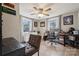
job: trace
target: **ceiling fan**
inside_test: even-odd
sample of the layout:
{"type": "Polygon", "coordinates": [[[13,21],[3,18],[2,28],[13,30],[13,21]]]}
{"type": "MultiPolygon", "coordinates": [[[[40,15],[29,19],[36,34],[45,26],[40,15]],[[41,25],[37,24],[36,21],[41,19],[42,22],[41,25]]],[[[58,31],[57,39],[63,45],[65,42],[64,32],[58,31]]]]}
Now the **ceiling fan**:
{"type": "Polygon", "coordinates": [[[45,8],[33,7],[33,8],[36,12],[37,13],[33,13],[30,15],[42,14],[42,15],[49,16],[48,11],[53,10],[50,8],[45,8]]]}

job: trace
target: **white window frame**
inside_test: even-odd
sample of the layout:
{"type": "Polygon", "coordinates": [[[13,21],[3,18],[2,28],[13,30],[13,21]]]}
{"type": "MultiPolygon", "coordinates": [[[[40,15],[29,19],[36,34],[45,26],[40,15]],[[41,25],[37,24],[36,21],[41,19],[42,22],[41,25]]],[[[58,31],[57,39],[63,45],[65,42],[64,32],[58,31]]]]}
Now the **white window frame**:
{"type": "Polygon", "coordinates": [[[51,30],[50,27],[50,22],[54,21],[55,23],[56,21],[56,27],[51,29],[60,29],[60,17],[58,16],[53,18],[48,19],[48,30],[50,31],[51,30]]]}
{"type": "Polygon", "coordinates": [[[23,19],[27,19],[25,20],[31,22],[30,26],[30,30],[25,32],[31,32],[32,30],[32,20],[23,16],[21,16],[21,26],[22,32],[24,32],[23,25],[24,27],[23,22],[22,18],[23,19]]]}

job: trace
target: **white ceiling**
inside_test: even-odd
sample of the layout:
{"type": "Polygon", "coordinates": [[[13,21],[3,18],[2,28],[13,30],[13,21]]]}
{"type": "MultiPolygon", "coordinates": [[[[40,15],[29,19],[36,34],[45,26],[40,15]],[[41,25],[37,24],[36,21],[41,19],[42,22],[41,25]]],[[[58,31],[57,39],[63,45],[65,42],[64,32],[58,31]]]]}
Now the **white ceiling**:
{"type": "Polygon", "coordinates": [[[38,15],[30,15],[36,11],[32,8],[36,6],[37,7],[43,8],[47,8],[51,7],[53,9],[47,13],[51,16],[45,16],[42,18],[48,18],[60,15],[68,12],[72,12],[78,10],[79,10],[79,3],[48,3],[50,4],[46,3],[20,3],[20,7],[19,5],[20,11],[20,15],[30,18],[36,19],[40,19],[36,16],[38,15]]]}

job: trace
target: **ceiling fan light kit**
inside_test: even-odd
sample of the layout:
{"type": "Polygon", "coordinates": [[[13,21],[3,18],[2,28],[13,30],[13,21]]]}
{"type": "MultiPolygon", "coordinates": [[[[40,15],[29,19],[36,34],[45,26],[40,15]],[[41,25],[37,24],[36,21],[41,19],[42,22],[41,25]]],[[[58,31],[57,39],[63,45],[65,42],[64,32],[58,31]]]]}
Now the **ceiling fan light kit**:
{"type": "Polygon", "coordinates": [[[38,14],[39,19],[40,17],[44,17],[46,15],[40,14],[38,14]]]}

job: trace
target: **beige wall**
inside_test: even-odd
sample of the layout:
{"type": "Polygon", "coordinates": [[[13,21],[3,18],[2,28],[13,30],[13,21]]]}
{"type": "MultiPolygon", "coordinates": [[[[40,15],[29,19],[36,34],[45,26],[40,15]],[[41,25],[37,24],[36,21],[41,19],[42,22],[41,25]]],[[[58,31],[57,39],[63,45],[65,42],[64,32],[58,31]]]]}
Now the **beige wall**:
{"type": "Polygon", "coordinates": [[[20,29],[20,25],[19,12],[19,5],[17,4],[15,5],[16,15],[6,14],[8,13],[3,13],[2,18],[3,21],[2,24],[3,22],[2,27],[2,34],[3,38],[9,37],[13,37],[19,41],[20,41],[20,31],[21,33],[20,29]]]}
{"type": "Polygon", "coordinates": [[[77,26],[79,30],[79,10],[78,12],[78,25],[77,26]]]}
{"type": "Polygon", "coordinates": [[[41,33],[41,35],[44,35],[44,33],[47,29],[47,20],[45,19],[41,20],[43,19],[39,20],[33,20],[33,30],[38,31],[42,32],[41,33]],[[44,22],[43,21],[45,22],[45,27],[40,27],[40,22],[44,22]],[[37,21],[38,23],[38,27],[34,27],[34,21],[37,21]]]}
{"type": "Polygon", "coordinates": [[[46,19],[44,20],[40,20],[39,23],[39,29],[41,33],[42,37],[44,34],[46,30],[47,32],[47,20],[46,19]],[[45,22],[45,27],[40,27],[40,22],[45,22]]]}
{"type": "Polygon", "coordinates": [[[78,22],[79,24],[78,19],[78,12],[76,10],[75,12],[67,13],[62,15],[61,18],[61,29],[65,31],[69,31],[67,30],[71,27],[75,27],[73,28],[78,29],[78,22]],[[69,15],[73,15],[73,25],[63,25],[63,18],[64,16],[68,16],[69,15]]]}
{"type": "MultiPolygon", "coordinates": [[[[79,30],[79,11],[76,11],[72,12],[66,13],[62,15],[61,16],[61,29],[65,31],[68,31],[70,27],[73,27],[77,30],[79,30]],[[64,16],[68,16],[69,15],[73,15],[73,25],[63,25],[63,18],[64,16]]],[[[38,23],[38,27],[36,29],[33,25],[33,29],[35,29],[37,30],[35,31],[40,30],[41,34],[43,35],[46,30],[48,30],[48,28],[47,23],[48,25],[47,20],[39,20],[38,23]],[[45,27],[40,27],[40,23],[41,21],[45,21],[45,27]]]]}
{"type": "Polygon", "coordinates": [[[33,31],[38,31],[39,29],[38,30],[39,26],[39,20],[33,20],[32,27],[33,31]],[[34,27],[34,22],[37,22],[38,24],[38,26],[36,27],[34,27]]]}

